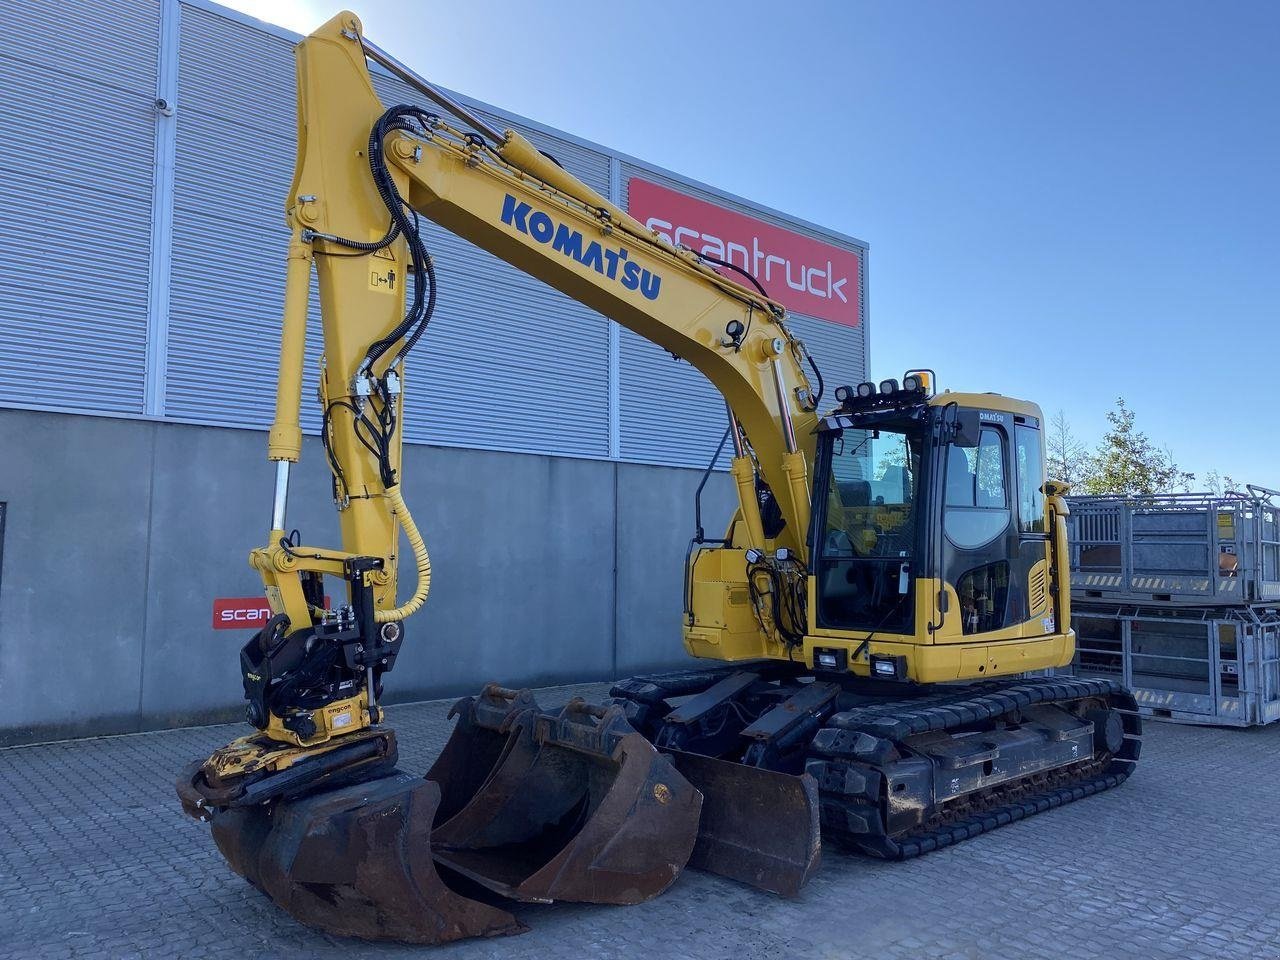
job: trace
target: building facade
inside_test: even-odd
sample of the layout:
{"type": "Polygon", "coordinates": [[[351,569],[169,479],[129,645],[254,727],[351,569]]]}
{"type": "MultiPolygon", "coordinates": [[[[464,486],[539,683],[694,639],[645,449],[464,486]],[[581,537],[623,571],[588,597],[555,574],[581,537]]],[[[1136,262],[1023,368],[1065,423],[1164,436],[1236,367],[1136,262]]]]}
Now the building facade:
{"type": "MultiPolygon", "coordinates": [[[[238,651],[260,584],[244,559],[267,527],[271,481],[264,436],[272,414],[287,235],[282,211],[294,160],[294,35],[203,0],[86,0],[72,5],[9,4],[10,24],[30,42],[1,54],[0,221],[4,283],[0,290],[0,743],[223,719],[239,711],[238,651]]],[[[692,492],[724,429],[723,403],[708,383],[687,364],[433,225],[427,235],[440,277],[440,306],[407,374],[405,486],[437,568],[431,598],[388,682],[390,700],[452,694],[493,678],[515,684],[596,678],[679,664],[680,562],[692,528],[692,492]]],[[[461,97],[496,127],[515,127],[591,186],[674,238],[766,272],[831,386],[866,379],[866,245],[743,200],[624,155],[461,97]]],[[[319,440],[313,375],[303,394],[307,444],[292,496],[290,521],[313,543],[338,543],[319,440]]],[[[728,517],[732,491],[717,473],[703,507],[716,524],[728,517]]],[[[419,99],[399,81],[378,74],[379,95],[388,103],[419,99]]],[[[318,365],[319,317],[313,315],[307,368],[318,365]]]]}

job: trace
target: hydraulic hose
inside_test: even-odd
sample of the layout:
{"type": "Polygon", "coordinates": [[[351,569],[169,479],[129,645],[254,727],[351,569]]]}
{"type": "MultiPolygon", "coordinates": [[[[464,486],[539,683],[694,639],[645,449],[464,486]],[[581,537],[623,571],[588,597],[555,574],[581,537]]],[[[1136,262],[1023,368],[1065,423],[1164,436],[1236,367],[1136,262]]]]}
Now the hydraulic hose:
{"type": "Polygon", "coordinates": [[[400,484],[386,488],[385,495],[390,503],[392,514],[398,518],[403,528],[414,554],[417,572],[417,584],[413,595],[402,604],[392,609],[375,611],[374,618],[376,623],[404,620],[418,611],[426,601],[429,592],[431,579],[431,562],[424,541],[400,492],[400,484]]]}

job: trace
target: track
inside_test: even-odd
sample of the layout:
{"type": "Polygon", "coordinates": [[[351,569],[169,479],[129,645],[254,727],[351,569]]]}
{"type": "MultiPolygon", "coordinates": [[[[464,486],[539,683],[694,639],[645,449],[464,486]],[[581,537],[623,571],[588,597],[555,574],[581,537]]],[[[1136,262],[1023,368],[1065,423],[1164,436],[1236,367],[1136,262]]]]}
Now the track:
{"type": "Polygon", "coordinates": [[[1141,724],[1132,695],[1112,681],[1075,678],[1016,678],[937,688],[909,698],[848,689],[823,699],[814,695],[822,680],[804,684],[793,668],[750,664],[741,667],[640,677],[615,685],[613,697],[627,704],[631,722],[657,744],[702,751],[741,764],[744,793],[750,794],[751,770],[757,767],[812,777],[817,782],[822,839],[881,858],[903,861],[1119,785],[1134,769],[1141,747],[1141,724]],[[758,731],[785,708],[794,718],[770,740],[761,741],[758,731]],[[690,702],[703,708],[697,723],[687,722],[690,702]],[[722,706],[716,699],[716,691],[725,691],[722,706]]]}
{"type": "Polygon", "coordinates": [[[1133,696],[1113,681],[1072,678],[1039,678],[989,682],[910,701],[892,701],[834,714],[810,748],[817,755],[806,768],[820,780],[823,838],[887,859],[909,859],[1119,785],[1133,771],[1140,752],[1141,725],[1133,696]],[[852,732],[892,743],[900,751],[922,734],[954,733],[1006,720],[1036,706],[1070,707],[1099,700],[1119,715],[1124,739],[1082,761],[974,791],[934,806],[922,824],[898,834],[887,828],[894,815],[883,789],[847,790],[851,779],[884,786],[891,763],[878,762],[865,741],[850,743],[852,732]]]}

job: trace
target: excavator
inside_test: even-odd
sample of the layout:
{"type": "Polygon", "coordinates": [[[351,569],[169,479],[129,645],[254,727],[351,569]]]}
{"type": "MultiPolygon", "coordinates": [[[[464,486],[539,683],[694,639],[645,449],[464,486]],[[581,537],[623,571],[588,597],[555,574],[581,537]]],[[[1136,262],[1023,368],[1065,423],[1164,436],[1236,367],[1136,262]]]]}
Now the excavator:
{"type": "Polygon", "coordinates": [[[1122,783],[1138,760],[1142,732],[1133,696],[1115,681],[1045,675],[1072,660],[1065,485],[1046,479],[1042,414],[1037,405],[992,393],[940,392],[933,371],[836,387],[827,409],[819,366],[756,276],[652,232],[513,130],[499,130],[366,39],[357,16],[343,11],[297,45],[297,165],[285,207],[290,233],[276,403],[267,456],[277,464],[270,533],[249,559],[262,578],[272,615],[239,654],[251,733],[188,765],[176,783],[184,812],[207,823],[227,863],[298,920],[334,934],[432,944],[523,931],[512,904],[564,900],[628,905],[658,895],[691,865],[785,897],[800,894],[828,841],[879,858],[909,859],[1122,783]],[[492,683],[454,705],[454,733],[425,776],[397,769],[397,740],[381,704],[383,684],[430,589],[430,556],[404,497],[400,439],[408,407],[405,358],[424,341],[436,303],[437,272],[422,233],[428,219],[692,364],[725,398],[737,508],[722,538],[696,534],[684,560],[683,646],[701,666],[616,682],[606,700],[543,707],[530,692],[492,683]],[[317,277],[321,313],[320,432],[341,527],[342,549],[307,545],[285,522],[291,468],[301,453],[300,401],[311,275],[317,277]],[[382,104],[371,81],[371,62],[406,83],[426,104],[382,104]],[[413,594],[397,599],[402,539],[417,571],[413,594]],[[326,580],[343,582],[341,602],[326,604],[326,580]]]}

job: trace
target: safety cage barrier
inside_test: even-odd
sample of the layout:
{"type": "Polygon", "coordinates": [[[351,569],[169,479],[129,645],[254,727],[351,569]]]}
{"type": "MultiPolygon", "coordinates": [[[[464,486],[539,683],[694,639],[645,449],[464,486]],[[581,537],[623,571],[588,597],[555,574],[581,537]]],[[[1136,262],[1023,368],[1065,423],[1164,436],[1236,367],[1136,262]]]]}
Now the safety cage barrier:
{"type": "Polygon", "coordinates": [[[1063,675],[1116,679],[1132,690],[1143,715],[1176,721],[1233,726],[1264,725],[1280,719],[1280,609],[1255,607],[1187,609],[1134,606],[1076,605],[1071,621],[1077,635],[1075,656],[1071,665],[1053,672],[1063,675]]]}
{"type": "Polygon", "coordinates": [[[1245,493],[1165,495],[1145,498],[1102,496],[1068,498],[1071,513],[1068,520],[1072,594],[1078,601],[1123,601],[1207,606],[1253,604],[1280,600],[1280,507],[1271,501],[1276,492],[1250,485],[1245,493]]]}

